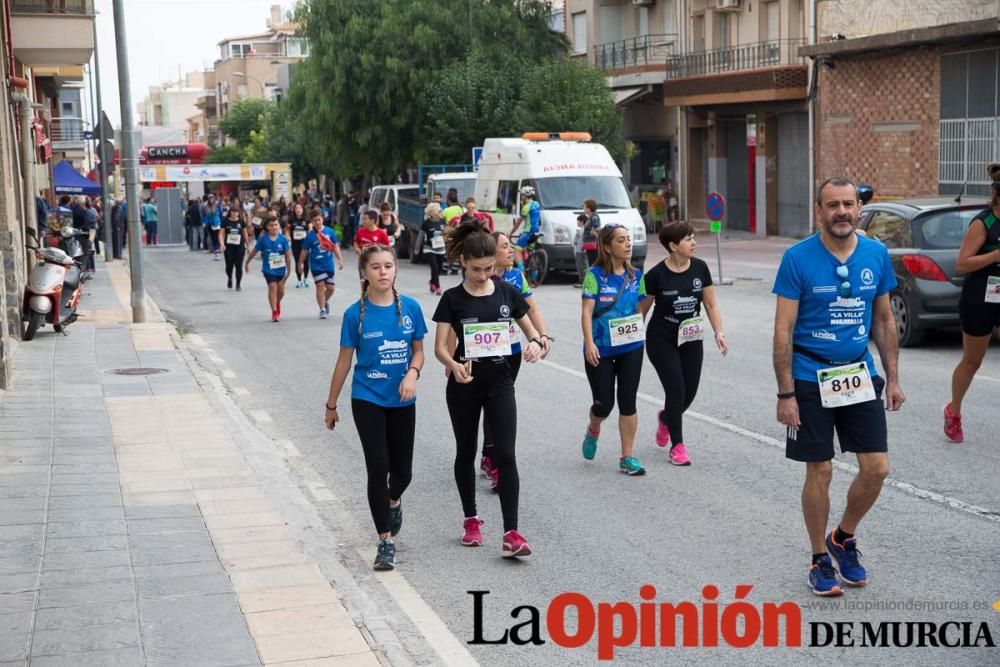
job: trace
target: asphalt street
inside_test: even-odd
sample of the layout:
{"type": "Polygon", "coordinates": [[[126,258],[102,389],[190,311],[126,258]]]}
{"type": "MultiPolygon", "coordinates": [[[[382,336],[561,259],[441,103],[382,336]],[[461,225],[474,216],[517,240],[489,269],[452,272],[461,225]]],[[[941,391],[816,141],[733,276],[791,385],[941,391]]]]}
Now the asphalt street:
{"type": "MultiPolygon", "coordinates": [[[[725,360],[707,343],[701,391],[684,426],[692,467],[674,468],[654,442],[655,416],[663,394],[650,364],[643,369],[636,452],[649,474],[633,479],[617,473],[618,443],[613,418],[606,424],[595,461],[585,462],[579,450],[591,394],[583,374],[578,291],[564,278],[535,292],[556,343],[547,361],[523,367],[517,386],[518,457],[521,480],[520,527],[536,554],[524,563],[500,559],[500,503],[480,478],[478,504],[487,546],[477,549],[460,546],[462,512],[452,474],[454,444],[444,400],[445,377],[427,342],[428,359],[418,388],[417,435],[413,483],[404,497],[405,526],[398,540],[397,575],[382,578],[371,571],[375,537],[367,507],[363,458],[349,412],[333,434],[323,427],[323,406],[339,343],[340,314],[358,295],[354,255],[347,251],[329,320],[318,320],[313,289],[288,289],[281,323],[271,323],[258,261],[240,293],[226,289],[223,263],[179,247],[159,247],[144,253],[149,293],[183,334],[197,334],[206,346],[191,351],[208,372],[216,374],[249,423],[264,424],[277,448],[292,443],[305,469],[333,493],[317,504],[320,514],[342,537],[338,558],[378,605],[379,619],[391,625],[417,662],[437,662],[433,649],[446,629],[463,644],[473,639],[473,590],[489,591],[483,602],[483,638],[494,639],[529,615],[510,618],[513,608],[528,604],[540,609],[543,645],[466,645],[481,664],[555,665],[596,663],[596,640],[568,650],[549,641],[545,613],[551,599],[563,592],[581,592],[594,603],[625,601],[638,607],[643,584],[656,587],[656,602],[702,602],[702,586],[718,586],[720,609],[733,600],[737,585],[753,585],[746,600],[758,607],[766,601],[802,604],[802,648],[639,648],[620,648],[615,657],[629,664],[799,664],[886,663],[974,665],[1000,664],[1000,649],[810,647],[809,623],[908,621],[988,623],[995,642],[1000,642],[1000,613],[989,608],[1000,596],[1000,453],[995,422],[1000,383],[1000,346],[993,346],[965,403],[965,444],[950,444],[942,434],[941,412],[962,346],[957,331],[932,335],[924,347],[901,351],[901,385],[908,398],[902,412],[889,414],[891,479],[857,536],[872,578],[867,588],[848,591],[837,605],[821,610],[805,583],[810,552],[798,505],[803,467],[783,458],[783,428],[776,422],[771,346],[774,301],[770,281],[787,240],[730,239],[724,243],[724,270],[735,281],[718,289],[731,351],[725,360]],[[847,603],[867,604],[880,609],[847,609],[847,603]]],[[[419,301],[429,323],[437,298],[427,292],[428,267],[403,261],[396,286],[419,301]]],[[[852,473],[853,457],[840,455],[832,490],[831,524],[838,518],[852,473]]],[[[706,244],[698,252],[716,270],[714,245],[706,244]]],[[[649,256],[647,267],[664,257],[660,249],[649,256]]],[[[458,276],[447,276],[444,287],[458,284],[458,276]]]]}

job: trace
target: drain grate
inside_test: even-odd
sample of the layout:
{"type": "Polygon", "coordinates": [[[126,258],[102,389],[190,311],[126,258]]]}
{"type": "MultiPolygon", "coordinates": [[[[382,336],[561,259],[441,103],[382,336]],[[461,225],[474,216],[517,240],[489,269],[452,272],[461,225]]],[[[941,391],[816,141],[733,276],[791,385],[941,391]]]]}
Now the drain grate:
{"type": "Polygon", "coordinates": [[[138,368],[125,368],[111,369],[105,372],[111,374],[129,376],[135,376],[152,375],[169,372],[168,369],[145,367],[140,367],[138,368]]]}

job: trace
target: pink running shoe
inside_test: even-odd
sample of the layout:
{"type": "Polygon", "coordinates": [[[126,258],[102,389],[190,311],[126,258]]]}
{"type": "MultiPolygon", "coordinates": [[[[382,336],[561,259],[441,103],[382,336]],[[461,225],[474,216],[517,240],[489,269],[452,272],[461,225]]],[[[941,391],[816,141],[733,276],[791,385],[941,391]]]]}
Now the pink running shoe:
{"type": "Polygon", "coordinates": [[[484,522],[478,516],[465,519],[463,523],[464,531],[462,542],[463,546],[482,546],[483,542],[483,538],[480,529],[484,522]]]}
{"type": "Polygon", "coordinates": [[[532,552],[526,540],[515,530],[510,530],[505,533],[503,537],[502,548],[502,557],[506,558],[530,556],[532,552]]]}
{"type": "Polygon", "coordinates": [[[676,466],[689,466],[691,463],[683,443],[677,443],[669,450],[669,462],[676,466]]]}
{"type": "Polygon", "coordinates": [[[670,435],[668,426],[662,421],[663,410],[658,413],[656,437],[657,446],[664,447],[670,442],[670,435]]]}
{"type": "Polygon", "coordinates": [[[944,433],[948,439],[956,443],[961,443],[965,440],[961,421],[961,415],[952,413],[950,409],[951,403],[949,402],[944,408],[944,433]]]}
{"type": "Polygon", "coordinates": [[[493,467],[490,472],[488,476],[490,480],[490,486],[491,490],[495,492],[498,491],[499,479],[499,471],[497,467],[493,467]]]}
{"type": "Polygon", "coordinates": [[[480,466],[480,470],[483,476],[489,479],[492,475],[492,471],[495,470],[495,467],[490,456],[485,453],[481,458],[480,466]]]}

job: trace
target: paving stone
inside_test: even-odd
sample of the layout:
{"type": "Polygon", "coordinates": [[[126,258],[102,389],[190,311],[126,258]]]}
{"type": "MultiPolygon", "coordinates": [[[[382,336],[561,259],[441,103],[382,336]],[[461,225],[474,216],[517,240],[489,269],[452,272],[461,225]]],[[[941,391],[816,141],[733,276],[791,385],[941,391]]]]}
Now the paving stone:
{"type": "Polygon", "coordinates": [[[216,574],[161,577],[145,577],[137,581],[138,594],[140,598],[153,598],[212,595],[232,593],[232,588],[229,578],[225,574],[215,573],[216,574]]]}
{"type": "Polygon", "coordinates": [[[5,593],[18,593],[36,590],[38,577],[37,572],[29,572],[27,573],[0,575],[0,594],[5,593]]]}
{"type": "Polygon", "coordinates": [[[31,662],[32,667],[65,667],[69,665],[76,667],[131,667],[144,664],[142,651],[138,646],[127,648],[102,651],[90,651],[85,653],[54,656],[46,656],[32,657],[31,662]]]}
{"type": "Polygon", "coordinates": [[[120,487],[117,482],[113,484],[52,484],[50,492],[52,496],[76,496],[100,494],[111,494],[120,492],[120,487]]]}
{"type": "Polygon", "coordinates": [[[191,577],[216,574],[223,574],[226,572],[218,560],[194,562],[135,566],[134,570],[136,579],[163,577],[191,577]]]}
{"type": "Polygon", "coordinates": [[[35,629],[32,640],[32,662],[36,656],[51,656],[73,654],[83,654],[95,651],[112,650],[140,646],[138,624],[134,622],[127,622],[83,627],[74,627],[55,629],[35,629]]]}
{"type": "Polygon", "coordinates": [[[29,540],[34,538],[41,539],[44,532],[44,527],[40,525],[15,525],[13,526],[0,526],[0,543],[29,540]]]}
{"type": "Polygon", "coordinates": [[[11,613],[30,612],[34,609],[36,593],[32,592],[19,592],[21,593],[4,594],[0,594],[0,608],[6,613],[11,613]]]}
{"type": "Polygon", "coordinates": [[[26,498],[14,498],[6,500],[2,503],[2,507],[3,513],[14,512],[27,512],[45,510],[46,499],[43,497],[28,497],[26,498]]]}
{"type": "Polygon", "coordinates": [[[16,633],[8,635],[0,635],[0,660],[5,661],[9,661],[26,660],[28,652],[28,633],[16,633]]]}
{"type": "Polygon", "coordinates": [[[257,638],[257,646],[261,657],[265,663],[277,663],[298,660],[305,660],[368,652],[370,648],[362,635],[354,625],[348,627],[328,628],[321,631],[290,633],[280,635],[257,638]]]}
{"type": "Polygon", "coordinates": [[[128,548],[127,535],[98,535],[97,536],[74,538],[49,538],[46,542],[45,548],[48,555],[54,554],[90,551],[105,551],[123,549],[128,548]]]}
{"type": "Polygon", "coordinates": [[[50,511],[65,509],[80,509],[95,508],[118,507],[122,507],[122,500],[120,493],[104,494],[77,496],[50,497],[48,506],[50,511]]]}
{"type": "Polygon", "coordinates": [[[0,635],[6,635],[22,633],[27,635],[31,627],[32,614],[29,610],[15,613],[6,613],[0,614],[0,635]]]}
{"type": "MultiPolygon", "coordinates": [[[[37,561],[42,552],[42,545],[41,538],[31,538],[21,541],[7,541],[0,544],[0,559],[6,560],[7,559],[19,560],[23,562],[37,561]]],[[[6,573],[14,574],[19,573],[16,571],[7,571],[6,573]]],[[[4,569],[0,566],[0,573],[4,573],[4,569]]],[[[38,524],[40,528],[42,524],[38,524]]]]}
{"type": "Polygon", "coordinates": [[[134,600],[134,584],[130,581],[112,581],[93,584],[55,588],[42,588],[39,597],[39,608],[77,606],[89,603],[109,603],[134,600]]]}
{"type": "Polygon", "coordinates": [[[197,505],[193,503],[189,504],[165,505],[126,505],[125,508],[126,517],[130,523],[136,520],[159,519],[192,518],[196,517],[200,520],[201,514],[197,505]]]}
{"type": "Polygon", "coordinates": [[[13,486],[0,486],[0,499],[13,498],[36,497],[44,497],[48,495],[49,491],[48,483],[41,485],[13,486]]]}
{"type": "Polygon", "coordinates": [[[208,534],[204,522],[200,516],[181,517],[129,520],[128,525],[130,535],[138,536],[183,531],[187,532],[196,531],[208,534]]]}
{"type": "Polygon", "coordinates": [[[99,535],[122,535],[127,534],[126,524],[124,520],[115,520],[111,521],[90,521],[68,522],[51,522],[46,527],[46,531],[49,536],[56,537],[83,537],[99,535]]]}
{"type": "Polygon", "coordinates": [[[190,547],[138,549],[133,549],[133,562],[137,566],[189,563],[203,561],[217,561],[217,556],[212,546],[188,546],[190,547]]]}
{"type": "Polygon", "coordinates": [[[53,522],[96,521],[109,521],[113,520],[124,519],[124,514],[121,506],[111,506],[111,507],[51,508],[48,514],[48,521],[53,522]]]}
{"type": "Polygon", "coordinates": [[[43,589],[69,587],[94,584],[99,582],[128,581],[133,580],[132,569],[128,566],[109,567],[77,570],[51,570],[43,571],[41,577],[41,585],[43,589]]]}
{"type": "Polygon", "coordinates": [[[48,630],[85,627],[110,624],[137,622],[137,610],[135,602],[131,601],[118,602],[101,604],[88,604],[67,607],[38,609],[35,619],[35,630],[48,630]]]}
{"type": "Polygon", "coordinates": [[[5,525],[39,524],[43,522],[45,517],[44,510],[40,509],[38,510],[4,511],[0,513],[0,526],[5,525]]]}
{"type": "Polygon", "coordinates": [[[43,571],[93,569],[120,566],[127,566],[131,564],[130,553],[126,548],[117,550],[85,551],[58,553],[46,553],[43,563],[43,571]]]}
{"type": "Polygon", "coordinates": [[[10,557],[0,558],[0,575],[13,575],[37,572],[40,566],[41,560],[41,552],[40,548],[36,551],[30,551],[22,555],[10,557]]]}
{"type": "Polygon", "coordinates": [[[257,651],[245,625],[234,595],[227,594],[192,598],[165,598],[140,600],[140,614],[146,659],[149,665],[206,664],[230,665],[237,664],[258,664],[257,651]],[[210,662],[205,662],[210,655],[210,662]]]}

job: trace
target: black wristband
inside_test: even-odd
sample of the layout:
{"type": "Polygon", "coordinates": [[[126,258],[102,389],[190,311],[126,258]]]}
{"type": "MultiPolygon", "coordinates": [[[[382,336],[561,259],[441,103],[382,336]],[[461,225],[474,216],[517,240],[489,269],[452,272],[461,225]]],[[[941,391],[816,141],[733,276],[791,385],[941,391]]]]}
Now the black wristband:
{"type": "Polygon", "coordinates": [[[776,393],[778,399],[786,399],[795,398],[796,395],[794,391],[790,391],[792,392],[776,393]]]}
{"type": "Polygon", "coordinates": [[[408,368],[407,372],[410,370],[415,370],[417,374],[418,380],[420,379],[421,375],[421,369],[413,365],[412,365],[408,368]]]}
{"type": "Polygon", "coordinates": [[[326,405],[326,409],[332,411],[336,411],[337,409],[336,404],[334,407],[330,407],[327,403],[326,405]]]}
{"type": "Polygon", "coordinates": [[[541,348],[545,347],[543,346],[539,337],[534,337],[530,339],[529,338],[529,343],[535,343],[541,348]]]}
{"type": "Polygon", "coordinates": [[[539,336],[543,337],[547,339],[551,342],[555,342],[555,339],[549,335],[547,334],[542,334],[539,336]]]}

